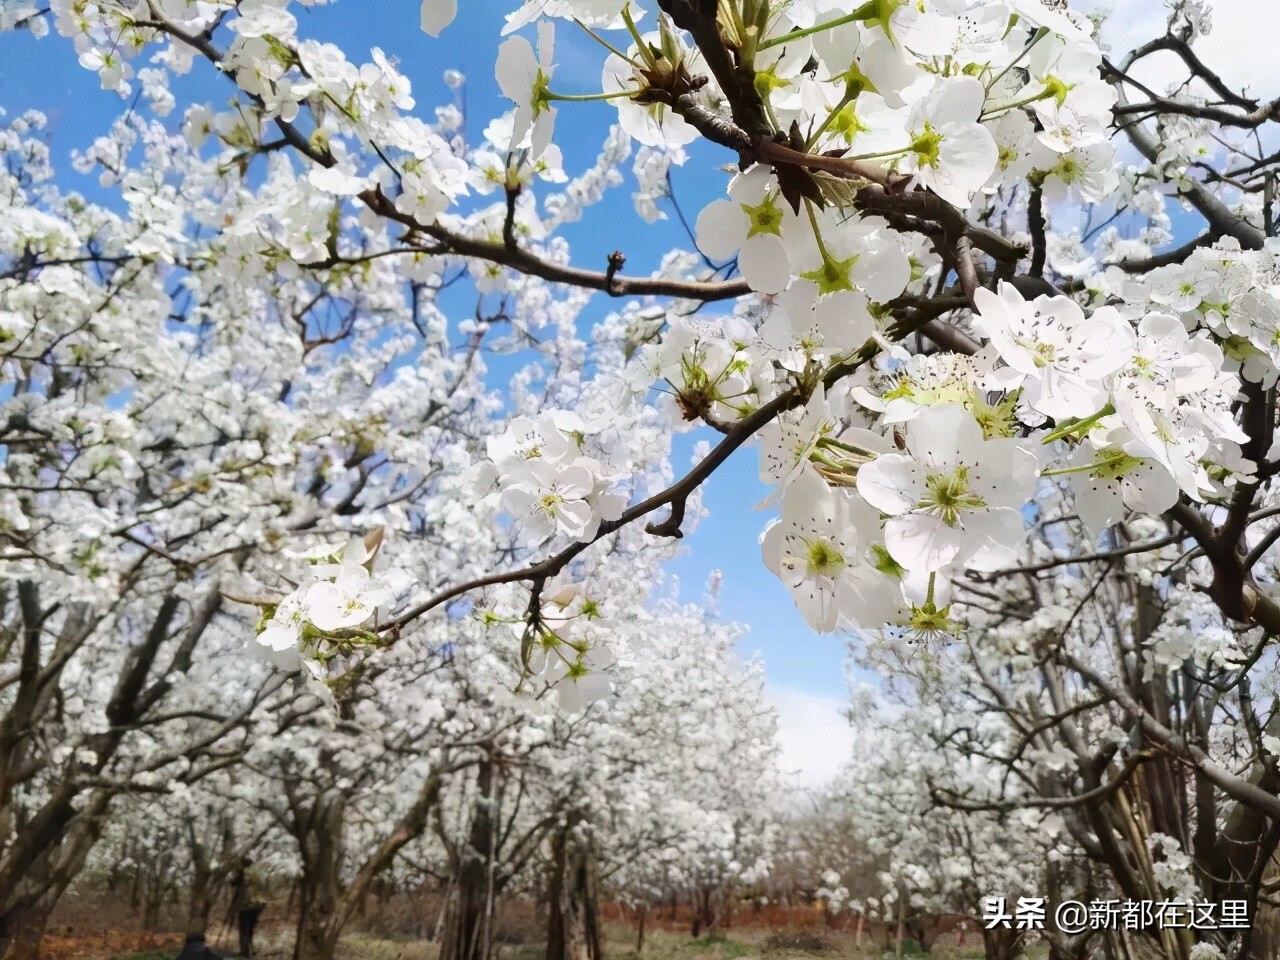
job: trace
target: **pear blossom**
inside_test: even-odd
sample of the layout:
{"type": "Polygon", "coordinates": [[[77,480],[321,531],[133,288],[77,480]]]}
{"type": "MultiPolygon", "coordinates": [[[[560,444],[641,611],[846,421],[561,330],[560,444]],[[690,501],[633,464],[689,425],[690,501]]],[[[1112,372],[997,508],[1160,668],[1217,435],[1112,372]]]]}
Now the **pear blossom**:
{"type": "Polygon", "coordinates": [[[558,534],[577,539],[590,539],[598,527],[601,517],[593,510],[588,498],[595,488],[595,477],[591,469],[580,460],[561,467],[542,458],[533,458],[512,471],[503,491],[503,503],[517,516],[522,518],[533,538],[543,538],[558,534]]]}
{"type": "Polygon", "coordinates": [[[885,547],[892,558],[908,570],[935,571],[952,562],[966,562],[978,568],[992,568],[1008,561],[1023,539],[1023,521],[1018,509],[1032,493],[1037,464],[1035,458],[1012,439],[984,440],[980,427],[962,406],[944,405],[927,409],[906,425],[906,452],[884,454],[859,469],[856,489],[869,502],[891,518],[885,524],[885,547]]]}
{"type": "Polygon", "coordinates": [[[806,622],[818,632],[828,632],[836,628],[852,586],[850,579],[856,564],[857,532],[850,526],[844,493],[832,489],[814,471],[802,471],[787,489],[780,519],[773,522],[760,538],[766,565],[786,584],[806,622]]]}
{"type": "Polygon", "coordinates": [[[1104,407],[1108,393],[1103,381],[1126,364],[1133,355],[1135,339],[1131,328],[1114,309],[1100,308],[1086,318],[1079,306],[1067,298],[1042,296],[1028,303],[1011,284],[1001,283],[998,295],[984,289],[977,291],[974,326],[990,339],[993,347],[1012,372],[1001,382],[1010,386],[1023,385],[1028,392],[1028,403],[1037,411],[1054,418],[1085,417],[1104,407]]]}
{"type": "Polygon", "coordinates": [[[700,212],[696,225],[696,235],[700,249],[713,259],[722,260],[738,255],[740,269],[754,288],[766,292],[777,292],[785,286],[785,278],[780,282],[767,280],[776,273],[775,265],[781,261],[783,271],[789,276],[786,251],[781,242],[783,220],[791,215],[768,169],[762,166],[756,166],[734,178],[729,185],[729,200],[715,200],[700,212]]]}
{"type": "Polygon", "coordinates": [[[908,124],[908,131],[912,139],[901,166],[902,171],[914,173],[916,181],[958,207],[967,208],[974,194],[989,179],[999,160],[999,152],[990,131],[978,122],[985,97],[985,91],[980,81],[971,76],[943,80],[931,95],[916,108],[908,124]]]}
{"type": "Polygon", "coordinates": [[[1124,434],[1118,432],[1109,438],[1115,445],[1096,449],[1086,443],[1077,447],[1069,462],[1073,471],[1069,476],[1078,515],[1087,528],[1096,536],[1112,524],[1122,521],[1129,510],[1158,516],[1175,504],[1180,489],[1170,472],[1157,462],[1132,456],[1123,450],[1124,434]]]}
{"type": "Polygon", "coordinates": [[[814,391],[806,405],[795,418],[780,418],[766,427],[761,436],[761,481],[785,487],[792,483],[805,471],[812,468],[808,460],[816,450],[819,441],[835,430],[827,409],[824,390],[820,387],[814,391]]]}
{"type": "Polygon", "coordinates": [[[545,152],[553,136],[556,108],[549,103],[547,87],[554,72],[554,26],[546,21],[539,24],[537,52],[529,41],[522,37],[510,37],[500,46],[495,69],[496,78],[504,96],[516,103],[511,140],[512,148],[520,147],[529,138],[531,158],[537,159],[545,152]]]}
{"type": "MultiPolygon", "coordinates": [[[[43,86],[75,96],[103,84],[124,97],[59,171],[62,139],[36,111],[0,119],[0,458],[0,548],[5,576],[0,725],[19,738],[0,758],[0,823],[18,826],[22,844],[0,843],[0,954],[61,889],[130,888],[183,894],[195,922],[209,899],[198,874],[236,869],[227,850],[250,850],[270,884],[297,888],[299,957],[338,956],[341,927],[376,882],[446,896],[463,914],[444,939],[461,939],[508,896],[555,885],[547,950],[568,957],[598,895],[637,910],[672,896],[704,906],[818,890],[885,929],[932,929],[940,916],[976,916],[975,892],[1205,902],[1236,886],[1244,904],[1267,902],[1264,871],[1198,870],[1201,848],[1268,864],[1277,722],[1268,712],[1280,602],[1275,384],[1280,376],[1280,247],[1275,220],[1274,109],[1214,58],[1204,0],[1176,0],[1150,36],[1126,37],[1059,0],[662,0],[528,0],[499,11],[443,0],[401,11],[434,37],[462,17],[493,21],[500,105],[481,103],[446,61],[441,84],[411,86],[387,44],[353,50],[285,0],[22,1],[0,13],[6,44],[61,44],[48,58],[90,71],[43,86]],[[727,504],[722,469],[755,454],[768,495],[761,557],[813,631],[843,630],[854,683],[849,769],[801,805],[784,789],[778,718],[741,626],[719,621],[755,583],[715,570],[699,603],[680,602],[671,562],[727,504]],[[555,21],[574,34],[575,94],[553,93],[555,21]],[[482,844],[489,886],[457,851],[497,833],[520,842],[482,844]]],[[[1085,945],[1099,957],[1173,951],[1199,960],[1239,953],[1226,932],[1186,928],[1170,941],[1107,929],[1085,945]]],[[[1027,952],[1026,931],[1004,930],[986,945],[1004,956],[1027,952]]]]}
{"type": "Polygon", "coordinates": [[[345,569],[336,581],[321,581],[309,587],[304,598],[308,620],[321,631],[333,631],[355,627],[371,618],[377,607],[391,598],[391,592],[375,580],[362,567],[345,569]]]}
{"type": "Polygon", "coordinates": [[[274,654],[280,654],[286,651],[296,651],[309,612],[304,589],[299,589],[292,592],[277,605],[272,616],[255,636],[256,642],[274,654]]]}

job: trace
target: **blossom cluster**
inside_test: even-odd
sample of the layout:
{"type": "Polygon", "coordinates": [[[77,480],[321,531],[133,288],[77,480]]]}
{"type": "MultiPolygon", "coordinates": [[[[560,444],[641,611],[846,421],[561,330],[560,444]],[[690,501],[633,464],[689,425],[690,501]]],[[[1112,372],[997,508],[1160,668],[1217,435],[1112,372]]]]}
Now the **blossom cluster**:
{"type": "MultiPolygon", "coordinates": [[[[616,530],[636,492],[644,458],[619,424],[650,428],[643,400],[654,389],[674,428],[703,422],[737,442],[736,429],[759,434],[762,478],[780,512],[761,537],[764,558],[816,630],[889,628],[927,635],[959,628],[952,587],[965,571],[988,574],[1016,563],[1036,496],[1050,484],[1069,489],[1077,517],[1094,536],[1135,515],[1158,516],[1176,503],[1221,504],[1254,482],[1259,466],[1236,415],[1242,385],[1272,386],[1280,364],[1274,249],[1240,249],[1236,229],[1166,266],[1134,271],[1127,264],[1170,240],[1163,185],[1195,198],[1204,187],[1184,173],[1192,154],[1213,150],[1204,120],[1179,118],[1192,146],[1151,145],[1129,126],[1150,166],[1130,169],[1111,141],[1123,94],[1090,21],[1050,0],[872,0],[853,9],[835,0],[743,0],[715,5],[671,3],[653,12],[627,0],[528,0],[509,13],[494,72],[508,110],[468,145],[458,105],[439,109],[434,125],[415,118],[412,85],[382,50],[356,65],[335,46],[302,37],[288,0],[245,1],[232,14],[211,4],[55,3],[52,20],[106,85],[126,93],[136,79],[157,111],[166,110],[165,76],[191,68],[197,54],[214,59],[247,98],[237,111],[188,110],[186,135],[238,157],[281,126],[305,173],[272,156],[268,174],[289,199],[225,231],[225,251],[255,270],[255,248],[267,237],[271,268],[294,269],[351,255],[333,213],[352,205],[366,224],[388,218],[407,229],[410,279],[441,284],[447,267],[462,262],[480,295],[522,296],[524,311],[502,312],[515,341],[539,324],[570,325],[572,309],[539,292],[532,275],[577,277],[554,230],[620,180],[616,168],[636,142],[637,211],[654,222],[670,169],[699,138],[737,152],[724,193],[685,221],[695,252],[673,251],[650,281],[708,288],[737,274],[731,315],[696,319],[680,297],[654,320],[628,304],[627,355],[601,368],[619,414],[613,430],[548,393],[486,440],[487,463],[469,466],[485,515],[502,510],[532,547],[573,551],[616,530]],[[534,186],[568,182],[556,140],[560,115],[594,99],[616,110],[617,124],[596,167],[539,205],[534,186]],[[599,92],[565,93],[556,64],[556,31],[571,23],[600,42],[599,92]],[[1143,226],[1135,237],[1113,228],[1045,231],[1064,201],[1105,206],[1118,192],[1143,226]],[[192,41],[209,30],[226,39],[225,54],[192,41]],[[131,63],[153,44],[155,65],[133,75],[131,63]],[[1045,279],[1046,259],[1068,280],[1060,287],[1045,279]],[[1037,248],[1030,274],[1018,274],[1029,245],[1037,248]],[[992,229],[1015,218],[1028,229],[992,229]]],[[[456,0],[422,0],[420,26],[439,37],[460,14],[456,0]]],[[[611,290],[620,263],[610,257],[609,273],[582,286],[611,290]]],[[[459,325],[469,337],[491,333],[481,318],[459,325]]],[[[690,493],[666,499],[683,510],[690,493]]]]}
{"type": "Polygon", "coordinates": [[[488,451],[494,468],[490,478],[497,483],[501,505],[521,520],[528,534],[538,541],[557,535],[587,541],[594,538],[602,521],[617,521],[626,505],[626,496],[614,489],[616,479],[603,464],[583,453],[587,428],[582,418],[570,411],[549,410],[534,418],[514,417],[501,435],[488,439],[488,451]]]}
{"type": "MultiPolygon", "coordinates": [[[[393,598],[393,591],[386,583],[372,575],[373,560],[377,553],[377,544],[371,549],[363,538],[352,538],[340,551],[311,558],[308,579],[276,603],[267,607],[256,640],[265,656],[278,666],[288,669],[298,667],[301,649],[313,653],[321,640],[354,631],[373,617],[379,607],[393,598]]],[[[306,659],[308,665],[315,659],[306,659]]]]}

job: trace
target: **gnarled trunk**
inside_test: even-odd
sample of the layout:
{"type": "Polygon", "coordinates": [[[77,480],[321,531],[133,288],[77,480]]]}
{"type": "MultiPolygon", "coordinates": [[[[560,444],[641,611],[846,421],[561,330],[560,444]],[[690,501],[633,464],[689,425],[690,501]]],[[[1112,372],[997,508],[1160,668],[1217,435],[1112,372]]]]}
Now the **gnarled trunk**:
{"type": "Polygon", "coordinates": [[[985,960],[1014,960],[1022,951],[1026,931],[1000,928],[990,929],[983,928],[982,935],[985,960]]]}
{"type": "Polygon", "coordinates": [[[315,801],[324,807],[312,820],[314,827],[305,838],[300,838],[303,855],[303,875],[299,884],[299,914],[293,960],[333,960],[341,927],[336,921],[339,896],[339,878],[343,845],[343,818],[345,803],[341,798],[329,799],[322,797],[315,801]]]}
{"type": "Polygon", "coordinates": [[[206,934],[215,890],[214,875],[206,857],[196,856],[193,863],[191,878],[187,895],[187,907],[184,933],[189,936],[206,934]]]}
{"type": "Polygon", "coordinates": [[[546,960],[602,960],[599,914],[598,892],[599,882],[593,854],[589,847],[580,842],[569,828],[558,834],[554,841],[554,865],[550,888],[546,960]]]}
{"type": "Polygon", "coordinates": [[[107,805],[107,797],[99,796],[85,812],[86,816],[64,834],[60,843],[47,847],[28,869],[16,894],[8,898],[0,915],[0,960],[35,960],[39,957],[40,943],[50,915],[68,886],[82,868],[89,852],[101,834],[101,815],[107,805]]]}
{"type": "Polygon", "coordinates": [[[694,893],[694,916],[691,928],[691,935],[695,938],[704,934],[710,935],[719,931],[721,923],[721,916],[718,906],[715,889],[708,887],[697,887],[694,893]]]}
{"type": "Polygon", "coordinates": [[[477,789],[482,801],[476,805],[466,846],[459,854],[455,865],[456,881],[446,912],[439,960],[489,960],[492,950],[492,933],[491,926],[494,891],[491,881],[494,825],[489,800],[493,793],[495,772],[492,763],[485,761],[477,767],[477,789]]]}
{"type": "Polygon", "coordinates": [[[0,918],[0,960],[38,960],[41,940],[56,899],[34,898],[16,902],[0,918]]]}

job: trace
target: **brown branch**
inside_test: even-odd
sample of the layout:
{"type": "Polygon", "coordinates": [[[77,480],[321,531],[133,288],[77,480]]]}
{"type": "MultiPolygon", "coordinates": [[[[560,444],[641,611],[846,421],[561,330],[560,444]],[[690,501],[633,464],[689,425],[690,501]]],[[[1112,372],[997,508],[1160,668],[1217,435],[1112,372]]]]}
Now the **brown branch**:
{"type": "Polygon", "coordinates": [[[1029,808],[1061,809],[1087,805],[1110,795],[1122,787],[1143,764],[1158,758],[1159,754],[1150,749],[1132,754],[1127,758],[1115,777],[1100,786],[1079,794],[1058,798],[1024,798],[1012,801],[994,802],[981,802],[969,801],[962,795],[946,788],[929,784],[931,799],[947,807],[968,812],[1006,812],[1018,809],[1029,808]],[[950,799],[940,796],[948,793],[950,799]]]}
{"type": "MultiPolygon", "coordinates": [[[[1231,236],[1237,239],[1243,248],[1253,250],[1261,249],[1265,238],[1263,233],[1242,217],[1234,213],[1202,184],[1193,180],[1185,182],[1181,196],[1187,200],[1208,222],[1212,231],[1221,236],[1231,236]]],[[[1125,119],[1117,113],[1118,125],[1138,151],[1152,164],[1156,164],[1159,153],[1159,142],[1138,120],[1125,119]]],[[[1122,82],[1113,84],[1117,92],[1119,107],[1127,103],[1122,82]]]]}
{"type": "Polygon", "coordinates": [[[1180,246],[1162,253],[1139,259],[1129,259],[1117,261],[1113,264],[1128,273],[1143,273],[1166,266],[1181,264],[1197,249],[1211,246],[1216,242],[1220,235],[1211,230],[1180,246]]]}
{"type": "Polygon", "coordinates": [[[955,266],[956,273],[967,300],[976,307],[975,298],[976,291],[981,287],[978,277],[976,265],[974,259],[971,241],[967,236],[961,236],[954,242],[955,266]]]}
{"type": "Polygon", "coordinates": [[[1037,182],[1032,185],[1028,202],[1027,221],[1032,240],[1032,256],[1029,273],[1032,277],[1043,277],[1047,252],[1046,231],[1047,226],[1043,208],[1043,193],[1041,185],[1037,182]]]}
{"type": "Polygon", "coordinates": [[[1201,748],[1189,742],[1180,734],[1163,725],[1135,700],[1123,686],[1105,677],[1077,658],[1062,649],[1054,655],[1063,665],[1077,673],[1087,682],[1108,695],[1142,730],[1150,739],[1199,771],[1225,793],[1244,805],[1274,818],[1280,818],[1280,798],[1223,768],[1201,748]]]}
{"type": "MultiPolygon", "coordinates": [[[[425,225],[401,213],[379,188],[362,192],[358,197],[373,211],[438,241],[443,249],[431,251],[480,259],[510,267],[524,274],[555,282],[601,291],[613,296],[658,296],[683,298],[709,302],[735,298],[751,293],[745,281],[702,282],[619,276],[572,267],[545,260],[514,245],[514,230],[504,221],[503,242],[479,240],[450,230],[436,223],[425,225]]],[[[158,17],[152,20],[138,20],[138,25],[156,29],[190,46],[219,68],[224,65],[224,54],[206,37],[187,34],[168,21],[158,17]]],[[[273,121],[287,143],[307,158],[327,169],[337,162],[329,152],[317,148],[292,124],[277,117],[273,121]]],[[[262,106],[261,98],[247,93],[258,106],[262,106]]],[[[508,196],[509,209],[515,198],[508,196]]]]}
{"type": "MultiPolygon", "coordinates": [[[[655,536],[678,537],[689,497],[740,447],[764,426],[783,412],[803,405],[809,399],[810,389],[796,387],[781,394],[728,429],[723,440],[679,481],[628,509],[616,520],[603,522],[590,540],[575,543],[538,563],[522,568],[485,575],[442,590],[396,616],[380,627],[380,631],[397,635],[407,624],[440,606],[467,594],[486,587],[519,582],[532,583],[533,589],[529,611],[536,618],[538,597],[542,586],[594,543],[665,506],[672,508],[666,521],[650,524],[645,530],[655,536]]],[[[863,348],[857,355],[827,371],[822,382],[829,389],[872,359],[880,350],[875,344],[863,348]]],[[[889,332],[892,339],[900,339],[913,333],[927,319],[906,319],[889,332]]]]}
{"type": "Polygon", "coordinates": [[[1259,102],[1255,99],[1245,97],[1229,88],[1222,79],[1202,62],[1185,40],[1170,33],[1167,33],[1136,48],[1127,54],[1123,62],[1123,67],[1126,71],[1136,62],[1155,52],[1162,50],[1172,51],[1180,57],[1195,76],[1200,78],[1223,99],[1244,109],[1252,110],[1257,108],[1259,102]]]}
{"type": "Polygon", "coordinates": [[[1183,532],[1135,543],[1119,548],[1066,557],[1058,557],[1044,562],[994,571],[982,579],[992,580],[1007,576],[1035,573],[1066,566],[1108,561],[1135,554],[1147,552],[1181,542],[1189,536],[1183,532]]]}

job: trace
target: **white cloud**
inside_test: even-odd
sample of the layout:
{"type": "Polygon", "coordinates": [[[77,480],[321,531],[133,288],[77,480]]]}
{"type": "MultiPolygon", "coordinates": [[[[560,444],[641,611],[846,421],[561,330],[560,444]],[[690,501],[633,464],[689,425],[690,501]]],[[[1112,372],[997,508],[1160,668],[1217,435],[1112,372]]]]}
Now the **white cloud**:
{"type": "Polygon", "coordinates": [[[1213,27],[1211,33],[1197,42],[1196,51],[1212,69],[1216,70],[1229,85],[1237,89],[1247,89],[1250,95],[1269,100],[1280,94],[1280,63],[1276,58],[1274,49],[1276,32],[1280,27],[1280,6],[1256,0],[1216,0],[1213,4],[1213,27]]]}
{"type": "MultiPolygon", "coordinates": [[[[1195,49],[1200,58],[1231,87],[1267,101],[1280,94],[1280,60],[1274,56],[1274,36],[1280,25],[1280,6],[1258,0],[1212,0],[1212,32],[1196,41],[1195,49]]],[[[1085,0],[1072,4],[1083,10],[1111,11],[1102,33],[1103,39],[1110,47],[1112,56],[1118,58],[1137,46],[1164,33],[1168,10],[1163,0],[1085,0]]],[[[1156,86],[1158,93],[1166,83],[1180,81],[1186,77],[1186,70],[1174,53],[1159,52],[1147,58],[1137,74],[1139,78],[1156,86]]]]}
{"type": "Polygon", "coordinates": [[[854,732],[845,717],[846,702],[837,698],[814,694],[793,688],[770,686],[767,693],[779,712],[779,740],[781,747],[780,766],[792,784],[799,787],[819,787],[827,785],[850,758],[854,742],[854,732]]]}

